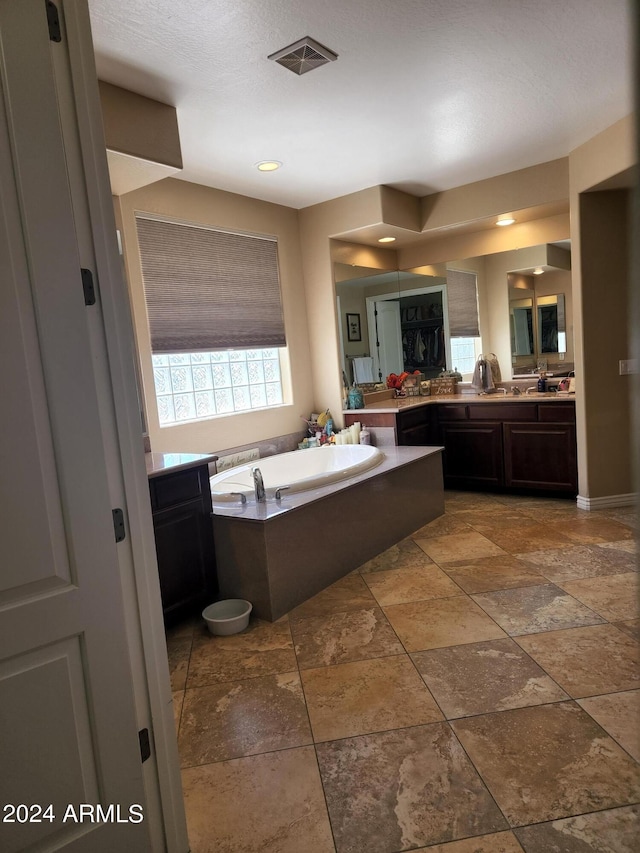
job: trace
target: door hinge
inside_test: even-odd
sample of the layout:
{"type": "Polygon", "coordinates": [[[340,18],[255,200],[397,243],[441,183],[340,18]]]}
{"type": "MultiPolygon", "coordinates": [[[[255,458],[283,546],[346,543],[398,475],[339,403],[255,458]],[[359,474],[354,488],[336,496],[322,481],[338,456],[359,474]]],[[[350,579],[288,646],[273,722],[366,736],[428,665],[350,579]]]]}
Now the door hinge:
{"type": "Polygon", "coordinates": [[[149,730],[146,727],[138,732],[141,758],[141,763],[143,763],[151,756],[151,748],[149,730]]]}
{"type": "Polygon", "coordinates": [[[96,304],[96,294],[93,280],[93,276],[90,270],[82,268],[81,273],[85,305],[90,306],[96,304]]]}
{"type": "Polygon", "coordinates": [[[50,0],[45,0],[47,18],[50,40],[58,43],[62,40],[60,23],[58,10],[56,5],[50,0]]]}
{"type": "Polygon", "coordinates": [[[123,509],[117,508],[112,510],[113,522],[116,543],[123,541],[126,535],[125,528],[123,509]]]}

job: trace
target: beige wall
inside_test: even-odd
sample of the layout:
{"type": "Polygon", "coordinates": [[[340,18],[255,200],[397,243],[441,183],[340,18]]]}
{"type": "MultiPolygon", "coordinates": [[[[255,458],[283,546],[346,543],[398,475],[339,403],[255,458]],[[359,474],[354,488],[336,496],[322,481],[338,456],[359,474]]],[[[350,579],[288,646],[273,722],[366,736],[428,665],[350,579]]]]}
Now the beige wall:
{"type": "Polygon", "coordinates": [[[141,365],[148,429],[153,450],[171,452],[215,452],[253,442],[300,431],[302,426],[300,416],[315,410],[308,342],[309,334],[300,250],[297,212],[292,209],[170,178],[127,194],[114,201],[122,230],[126,270],[131,296],[134,320],[141,365]],[[216,417],[210,420],[160,428],[153,392],[153,378],[148,328],[134,215],[136,211],[145,211],[192,223],[198,223],[251,233],[277,236],[285,325],[290,365],[283,365],[286,376],[285,391],[289,403],[279,408],[216,417]]]}
{"type": "Polygon", "coordinates": [[[632,479],[630,431],[633,377],[618,375],[618,360],[630,357],[628,322],[630,301],[628,255],[630,222],[625,193],[607,191],[606,184],[617,184],[617,176],[624,176],[636,161],[635,120],[629,116],[570,153],[570,198],[572,229],[572,268],[574,307],[574,337],[577,371],[577,393],[576,402],[578,443],[579,495],[589,501],[613,495],[625,495],[635,491],[632,479]]]}

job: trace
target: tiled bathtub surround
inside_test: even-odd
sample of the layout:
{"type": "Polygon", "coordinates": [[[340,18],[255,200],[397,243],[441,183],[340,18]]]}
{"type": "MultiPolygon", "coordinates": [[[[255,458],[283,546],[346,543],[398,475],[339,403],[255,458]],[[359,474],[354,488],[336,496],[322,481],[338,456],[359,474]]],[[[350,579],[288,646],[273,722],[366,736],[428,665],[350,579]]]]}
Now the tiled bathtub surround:
{"type": "Polygon", "coordinates": [[[640,836],[640,699],[638,594],[635,549],[636,515],[614,511],[580,512],[572,502],[446,492],[446,513],[272,624],[255,619],[240,636],[213,638],[196,622],[174,628],[168,638],[190,842],[193,853],[427,853],[636,853],[640,836]]]}

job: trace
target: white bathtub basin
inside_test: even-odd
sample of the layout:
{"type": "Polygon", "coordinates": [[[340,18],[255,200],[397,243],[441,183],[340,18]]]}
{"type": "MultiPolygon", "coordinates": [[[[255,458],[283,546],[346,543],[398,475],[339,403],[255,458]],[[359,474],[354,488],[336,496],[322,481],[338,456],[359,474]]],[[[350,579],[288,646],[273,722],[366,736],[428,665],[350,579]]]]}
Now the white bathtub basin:
{"type": "Polygon", "coordinates": [[[251,463],[229,469],[209,479],[213,502],[238,501],[238,492],[249,498],[254,497],[254,485],[251,471],[255,466],[260,469],[268,497],[272,498],[277,488],[287,486],[288,493],[316,488],[349,478],[374,467],[382,462],[384,455],[377,447],[364,445],[334,445],[295,451],[264,458],[251,463]]]}

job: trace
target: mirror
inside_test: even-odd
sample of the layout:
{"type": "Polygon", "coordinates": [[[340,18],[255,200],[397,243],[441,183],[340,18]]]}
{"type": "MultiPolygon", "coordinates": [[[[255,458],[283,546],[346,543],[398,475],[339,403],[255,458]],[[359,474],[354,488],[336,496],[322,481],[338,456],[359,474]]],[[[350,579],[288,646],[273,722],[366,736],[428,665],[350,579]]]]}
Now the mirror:
{"type": "Polygon", "coordinates": [[[470,380],[477,356],[482,351],[496,353],[504,378],[537,372],[539,362],[556,375],[573,369],[571,274],[568,241],[557,244],[545,244],[411,268],[407,271],[385,271],[342,263],[334,263],[343,369],[349,382],[354,380],[354,359],[369,359],[372,381],[384,381],[389,372],[399,373],[404,369],[420,369],[428,379],[438,375],[444,366],[458,368],[470,380]],[[449,334],[446,283],[449,270],[469,271],[476,274],[481,339],[454,338],[452,343],[449,334]],[[439,329],[445,344],[437,353],[437,360],[427,367],[424,351],[428,322],[439,329]],[[358,314],[360,339],[349,338],[346,314],[358,314]],[[422,326],[423,332],[416,351],[416,337],[406,334],[422,326]],[[437,303],[442,305],[443,317],[438,316],[437,303]],[[544,274],[532,275],[539,265],[544,274]],[[462,340],[470,352],[462,352],[462,340]]]}
{"type": "Polygon", "coordinates": [[[525,299],[510,299],[510,306],[511,345],[513,355],[518,356],[532,356],[534,352],[533,321],[533,298],[527,298],[525,299]]]}
{"type": "Polygon", "coordinates": [[[539,354],[554,353],[566,353],[566,336],[564,302],[564,294],[554,294],[547,296],[541,296],[536,299],[537,317],[537,345],[539,354]]]}
{"type": "Polygon", "coordinates": [[[448,331],[446,321],[446,278],[399,271],[385,272],[337,263],[334,266],[335,283],[340,331],[342,367],[348,382],[384,382],[389,374],[419,371],[429,378],[437,376],[448,363],[448,331]]]}
{"type": "Polygon", "coordinates": [[[538,274],[508,273],[509,317],[512,368],[515,375],[549,368],[549,362],[555,362],[554,372],[558,372],[567,350],[567,330],[564,292],[551,293],[547,291],[560,285],[559,276],[565,276],[562,285],[570,292],[570,273],[558,270],[538,274]]]}

